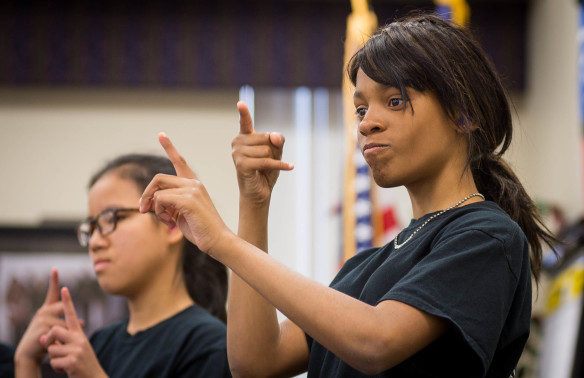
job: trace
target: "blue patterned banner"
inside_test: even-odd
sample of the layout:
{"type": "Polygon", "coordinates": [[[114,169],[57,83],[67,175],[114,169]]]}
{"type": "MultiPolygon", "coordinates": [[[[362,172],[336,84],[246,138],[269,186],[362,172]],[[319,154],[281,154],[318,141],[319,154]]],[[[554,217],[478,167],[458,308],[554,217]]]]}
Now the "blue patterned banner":
{"type": "MultiPolygon", "coordinates": [[[[279,87],[310,86],[339,87],[343,73],[343,59],[346,18],[351,11],[350,2],[323,0],[306,1],[220,0],[209,2],[164,0],[74,1],[31,1],[5,0],[0,6],[0,85],[112,86],[199,87],[238,87],[245,85],[279,87]]],[[[484,4],[473,5],[473,28],[480,31],[481,41],[512,88],[523,89],[524,54],[522,35],[525,23],[526,0],[505,1],[496,0],[484,4]]],[[[404,2],[373,2],[381,24],[412,10],[412,5],[404,2]]]]}

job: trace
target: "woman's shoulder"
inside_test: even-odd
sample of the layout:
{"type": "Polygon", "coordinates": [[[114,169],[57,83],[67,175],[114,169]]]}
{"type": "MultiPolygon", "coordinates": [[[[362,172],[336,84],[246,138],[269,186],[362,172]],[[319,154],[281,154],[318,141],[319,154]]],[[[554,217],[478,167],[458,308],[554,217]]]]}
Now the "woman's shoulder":
{"type": "Polygon", "coordinates": [[[465,206],[452,212],[443,226],[437,234],[433,241],[434,246],[446,247],[450,250],[468,254],[479,258],[492,258],[497,255],[505,258],[514,274],[519,275],[529,262],[529,244],[523,231],[515,221],[494,202],[485,201],[465,206]],[[489,253],[475,253],[478,251],[485,251],[489,253]]]}
{"type": "Polygon", "coordinates": [[[445,230],[449,232],[459,233],[466,232],[478,232],[487,234],[494,238],[504,241],[517,238],[521,239],[525,238],[523,232],[518,224],[503,210],[495,203],[491,201],[484,201],[475,203],[452,210],[447,218],[445,226],[445,230]]]}

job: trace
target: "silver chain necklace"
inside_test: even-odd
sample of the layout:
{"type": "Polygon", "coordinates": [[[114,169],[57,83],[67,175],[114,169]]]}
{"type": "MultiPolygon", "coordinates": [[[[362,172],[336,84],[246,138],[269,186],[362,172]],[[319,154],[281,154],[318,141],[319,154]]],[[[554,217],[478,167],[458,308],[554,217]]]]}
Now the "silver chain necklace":
{"type": "Polygon", "coordinates": [[[446,209],[442,210],[435,214],[430,217],[410,235],[402,244],[398,244],[398,237],[400,233],[397,234],[394,239],[394,245],[395,249],[399,249],[403,246],[414,237],[415,234],[419,232],[422,228],[432,220],[437,217],[450,210],[459,206],[463,203],[471,198],[478,196],[485,200],[485,197],[478,192],[467,196],[455,204],[451,206],[446,209]]]}

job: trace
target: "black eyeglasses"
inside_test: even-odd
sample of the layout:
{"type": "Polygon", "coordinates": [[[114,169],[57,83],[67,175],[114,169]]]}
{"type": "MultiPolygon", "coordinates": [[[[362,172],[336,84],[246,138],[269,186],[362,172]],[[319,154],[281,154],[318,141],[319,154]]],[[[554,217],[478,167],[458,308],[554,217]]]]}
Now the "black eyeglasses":
{"type": "Polygon", "coordinates": [[[118,221],[126,217],[119,213],[130,212],[138,212],[139,208],[107,208],[100,213],[94,218],[88,218],[80,224],[77,230],[77,234],[78,240],[81,246],[86,247],[89,245],[89,241],[96,228],[101,236],[106,236],[113,232],[116,228],[118,221]]]}

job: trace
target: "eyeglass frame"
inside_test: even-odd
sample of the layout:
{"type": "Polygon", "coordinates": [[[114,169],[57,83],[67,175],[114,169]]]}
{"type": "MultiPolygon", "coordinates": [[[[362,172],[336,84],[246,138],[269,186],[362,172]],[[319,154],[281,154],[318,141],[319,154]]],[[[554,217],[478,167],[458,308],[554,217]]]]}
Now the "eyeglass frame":
{"type": "Polygon", "coordinates": [[[116,230],[119,221],[125,217],[118,216],[118,212],[139,212],[139,208],[124,208],[110,207],[103,210],[94,218],[89,217],[82,221],[77,228],[77,236],[79,244],[83,247],[88,247],[90,239],[96,228],[101,236],[106,236],[112,233],[116,230]],[[104,231],[100,225],[99,222],[100,217],[108,213],[112,213],[113,216],[111,221],[112,225],[111,229],[104,231]],[[88,228],[89,226],[89,230],[85,230],[88,228]]]}

